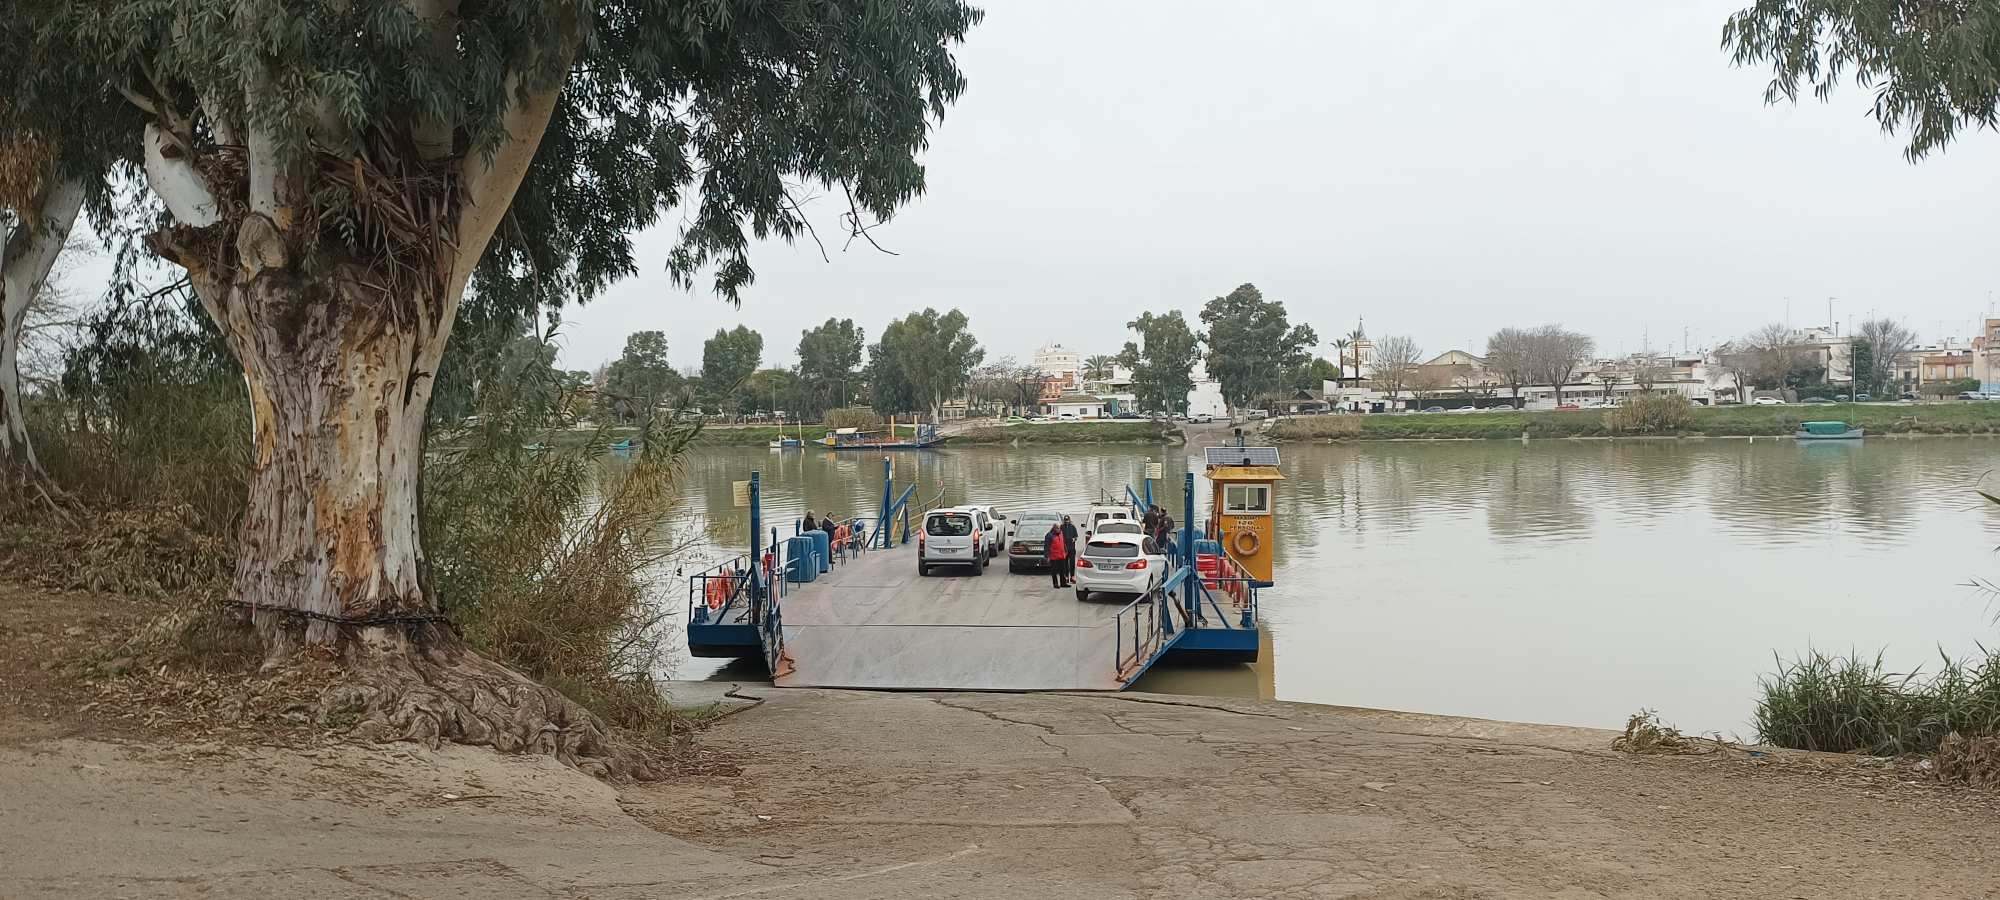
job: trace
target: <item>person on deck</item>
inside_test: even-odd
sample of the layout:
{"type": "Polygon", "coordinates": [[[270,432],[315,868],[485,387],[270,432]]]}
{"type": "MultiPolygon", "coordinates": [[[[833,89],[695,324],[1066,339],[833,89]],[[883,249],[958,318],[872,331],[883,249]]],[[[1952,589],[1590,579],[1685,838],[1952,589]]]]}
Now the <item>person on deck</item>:
{"type": "Polygon", "coordinates": [[[822,531],[826,533],[828,539],[830,551],[835,561],[843,559],[843,549],[837,539],[839,524],[835,517],[829,515],[821,520],[820,525],[822,531]]]}
{"type": "Polygon", "coordinates": [[[1068,571],[1068,562],[1071,554],[1060,524],[1052,526],[1044,538],[1044,560],[1050,571],[1052,580],[1052,587],[1060,589],[1069,586],[1068,571]]]}
{"type": "Polygon", "coordinates": [[[1065,561],[1065,583],[1073,583],[1076,563],[1076,558],[1082,553],[1082,547],[1078,540],[1078,531],[1071,518],[1066,515],[1062,518],[1061,531],[1066,546],[1069,551],[1068,557],[1065,561]]]}
{"type": "Polygon", "coordinates": [[[812,511],[808,509],[804,514],[803,520],[800,525],[800,534],[809,531],[818,530],[819,526],[812,511]]]}
{"type": "Polygon", "coordinates": [[[1153,535],[1156,543],[1164,547],[1171,546],[1175,524],[1171,516],[1163,509],[1159,509],[1155,521],[1155,528],[1153,535]]]}

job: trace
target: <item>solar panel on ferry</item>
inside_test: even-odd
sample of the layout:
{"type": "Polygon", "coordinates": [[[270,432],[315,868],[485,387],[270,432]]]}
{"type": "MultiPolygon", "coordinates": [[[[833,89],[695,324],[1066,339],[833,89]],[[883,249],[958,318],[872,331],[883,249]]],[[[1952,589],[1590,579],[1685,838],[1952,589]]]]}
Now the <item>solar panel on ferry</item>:
{"type": "Polygon", "coordinates": [[[1207,465],[1236,465],[1279,466],[1278,448],[1266,446],[1247,446],[1245,447],[1210,447],[1205,449],[1207,465]]]}

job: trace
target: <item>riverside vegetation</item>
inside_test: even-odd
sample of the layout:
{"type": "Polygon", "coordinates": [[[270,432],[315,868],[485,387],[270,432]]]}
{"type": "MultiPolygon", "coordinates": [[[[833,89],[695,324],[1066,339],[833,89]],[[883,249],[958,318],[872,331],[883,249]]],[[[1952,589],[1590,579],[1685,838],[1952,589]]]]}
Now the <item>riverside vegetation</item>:
{"type": "MultiPolygon", "coordinates": [[[[68,353],[59,386],[39,394],[29,413],[47,475],[10,482],[4,497],[9,525],[0,535],[0,555],[17,580],[115,595],[144,610],[145,628],[112,639],[97,659],[72,661],[81,675],[122,681],[170,680],[201,672],[225,678],[233,695],[211,698],[227,706],[299,681],[295,671],[315,659],[270,660],[240,624],[244,611],[228,602],[245,499],[251,429],[243,382],[206,328],[184,315],[129,317],[113,313],[93,323],[99,339],[68,353]]],[[[601,719],[633,755],[629,773],[664,772],[700,718],[670,707],[651,676],[660,666],[662,613],[645,602],[661,554],[682,458],[699,429],[670,419],[647,425],[640,451],[627,458],[610,457],[596,439],[549,450],[530,449],[573,427],[566,411],[575,407],[546,366],[515,366],[471,353],[446,360],[479,383],[477,427],[433,430],[421,488],[429,579],[469,646],[559,691],[601,719]]],[[[355,708],[336,694],[289,698],[315,711],[308,728],[342,732],[360,723],[355,708]]]]}
{"type": "Polygon", "coordinates": [[[1504,410],[1478,412],[1383,415],[1329,415],[1294,417],[1275,422],[1261,432],[1271,442],[1330,440],[1485,439],[1596,437],[1642,434],[1719,437],[1790,436],[1805,421],[1844,420],[1862,427],[1871,434],[1932,435],[2000,434],[2000,403],[1870,404],[1686,407],[1687,416],[1655,407],[1672,401],[1638,401],[1644,413],[1622,407],[1606,410],[1538,411],[1504,410]]]}

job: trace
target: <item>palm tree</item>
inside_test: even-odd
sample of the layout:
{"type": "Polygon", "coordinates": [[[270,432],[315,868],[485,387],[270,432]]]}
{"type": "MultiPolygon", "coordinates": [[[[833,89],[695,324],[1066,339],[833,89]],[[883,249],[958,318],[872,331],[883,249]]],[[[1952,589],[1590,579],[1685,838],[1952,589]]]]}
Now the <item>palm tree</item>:
{"type": "Polygon", "coordinates": [[[1336,358],[1338,374],[1338,380],[1344,381],[1346,377],[1346,358],[1345,353],[1348,347],[1352,346],[1352,342],[1348,337],[1335,337],[1331,344],[1336,350],[1336,358]]]}
{"type": "Polygon", "coordinates": [[[1085,359],[1083,375],[1086,379],[1104,379],[1111,377],[1114,357],[1103,355],[1095,355],[1085,359]]]}

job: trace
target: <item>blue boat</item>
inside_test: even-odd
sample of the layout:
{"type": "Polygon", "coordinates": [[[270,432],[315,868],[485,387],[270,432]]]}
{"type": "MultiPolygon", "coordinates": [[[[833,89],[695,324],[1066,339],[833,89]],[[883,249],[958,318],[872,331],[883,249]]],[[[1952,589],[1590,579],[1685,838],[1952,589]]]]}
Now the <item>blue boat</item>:
{"type": "Polygon", "coordinates": [[[864,431],[854,428],[841,428],[828,433],[817,442],[826,449],[841,450],[882,450],[927,449],[943,443],[946,438],[939,433],[936,425],[926,424],[907,426],[910,430],[907,435],[899,431],[897,425],[892,422],[887,433],[876,431],[864,431]]]}

